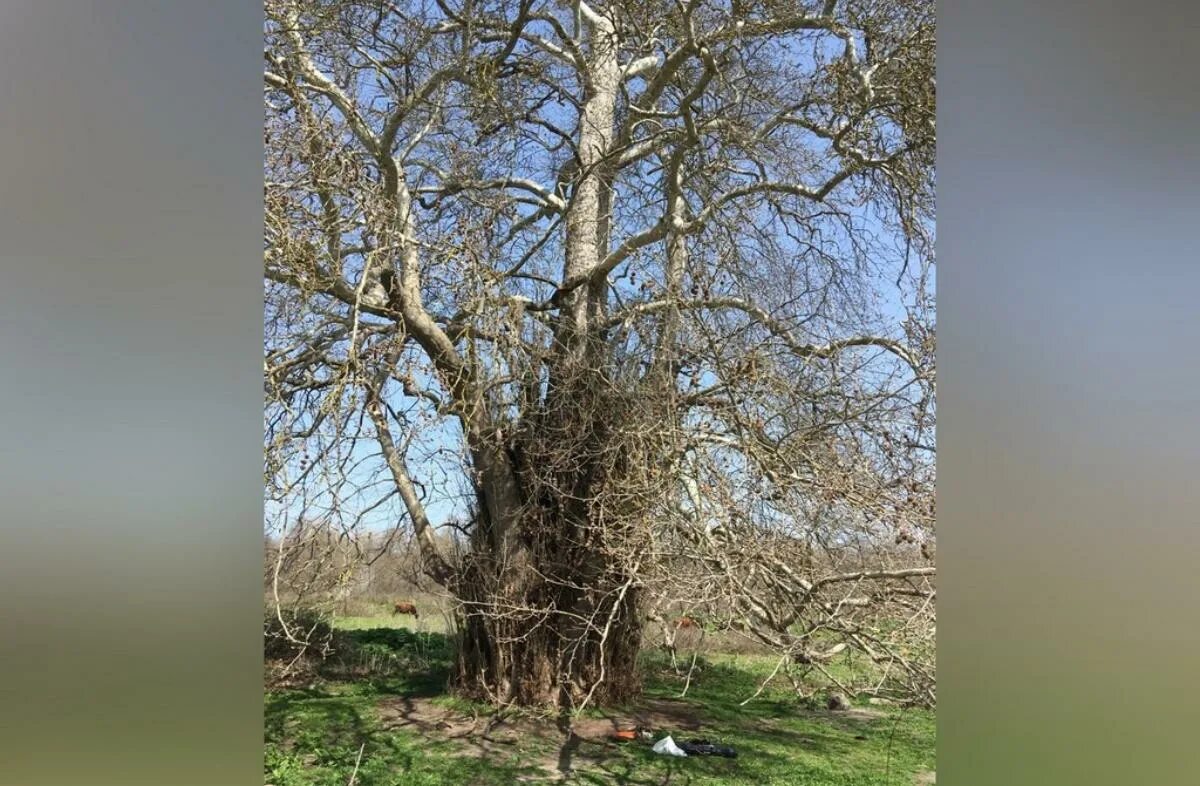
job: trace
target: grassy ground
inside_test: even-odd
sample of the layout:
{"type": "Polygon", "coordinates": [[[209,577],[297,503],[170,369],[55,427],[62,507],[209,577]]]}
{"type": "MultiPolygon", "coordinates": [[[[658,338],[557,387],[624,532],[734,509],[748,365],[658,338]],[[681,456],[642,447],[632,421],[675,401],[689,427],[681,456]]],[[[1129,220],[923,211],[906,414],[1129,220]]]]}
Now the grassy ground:
{"type": "MultiPolygon", "coordinates": [[[[839,714],[805,708],[780,686],[741,706],[775,664],[762,656],[711,654],[702,659],[683,700],[678,699],[684,683],[660,657],[646,656],[646,698],[641,707],[624,708],[621,718],[654,707],[656,739],[673,732],[678,742],[700,737],[734,746],[740,755],[735,761],[711,757],[675,758],[655,755],[645,743],[609,743],[603,733],[589,735],[584,729],[606,728],[597,711],[578,721],[578,735],[561,736],[551,719],[528,716],[489,717],[486,708],[471,706],[445,695],[447,642],[440,634],[372,629],[354,619],[338,622],[371,662],[371,676],[348,679],[317,678],[303,687],[266,693],[266,783],[276,786],[346,786],[357,764],[356,786],[507,786],[518,782],[632,786],[756,784],[760,786],[886,786],[916,784],[935,767],[935,724],[932,712],[879,707],[839,714]]],[[[385,622],[412,627],[412,620],[385,622]]]]}
{"type": "Polygon", "coordinates": [[[405,629],[417,632],[446,633],[448,629],[448,621],[440,615],[427,614],[417,619],[407,616],[403,616],[379,613],[381,614],[354,616],[339,616],[335,618],[334,624],[336,628],[344,630],[364,630],[386,628],[405,629]]]}

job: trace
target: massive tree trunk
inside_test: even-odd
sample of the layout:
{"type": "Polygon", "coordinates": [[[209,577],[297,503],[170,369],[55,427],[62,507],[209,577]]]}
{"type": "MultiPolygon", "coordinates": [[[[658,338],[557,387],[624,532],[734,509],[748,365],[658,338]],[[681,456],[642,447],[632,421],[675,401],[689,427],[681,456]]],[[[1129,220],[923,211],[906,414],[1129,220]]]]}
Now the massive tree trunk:
{"type": "Polygon", "coordinates": [[[482,481],[474,544],[453,588],[463,606],[463,634],[454,680],[466,694],[504,703],[549,704],[572,709],[586,702],[621,703],[638,692],[636,659],[641,640],[638,563],[646,551],[648,536],[646,523],[660,475],[647,469],[647,458],[658,449],[663,431],[652,419],[653,406],[633,391],[622,391],[603,369],[575,370],[563,376],[542,404],[526,414],[511,435],[501,435],[503,452],[521,501],[515,518],[496,523],[487,497],[498,491],[482,481]]]}
{"type": "MultiPolygon", "coordinates": [[[[456,592],[466,605],[454,677],[455,687],[467,696],[503,704],[548,705],[567,709],[581,707],[584,703],[621,704],[636,696],[640,688],[635,664],[641,641],[641,630],[635,589],[622,592],[615,579],[584,589],[574,589],[550,579],[536,579],[526,573],[513,597],[494,596],[488,588],[504,582],[502,568],[479,559],[464,575],[456,592]],[[512,606],[506,610],[496,608],[497,603],[512,606]]],[[[572,581],[584,578],[569,569],[564,577],[572,581]]]]}

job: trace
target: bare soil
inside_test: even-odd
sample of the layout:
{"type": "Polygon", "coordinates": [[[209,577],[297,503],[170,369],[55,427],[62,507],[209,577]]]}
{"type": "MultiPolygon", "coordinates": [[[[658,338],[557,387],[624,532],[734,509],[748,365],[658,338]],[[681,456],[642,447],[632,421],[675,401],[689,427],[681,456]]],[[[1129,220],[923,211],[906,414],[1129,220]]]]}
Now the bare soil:
{"type": "Polygon", "coordinates": [[[653,731],[698,732],[705,724],[693,707],[684,702],[667,699],[654,699],[627,713],[609,713],[597,718],[577,718],[565,730],[554,718],[524,715],[490,717],[466,715],[422,697],[399,697],[383,701],[376,707],[384,728],[412,730],[426,736],[457,740],[462,746],[461,755],[487,757],[521,748],[527,760],[553,776],[566,777],[578,762],[602,762],[616,746],[633,743],[616,740],[613,735],[618,729],[641,728],[653,731]]]}
{"type": "Polygon", "coordinates": [[[649,700],[637,709],[627,713],[610,713],[598,718],[576,718],[566,731],[552,719],[526,716],[491,718],[468,716],[422,697],[397,697],[380,703],[377,709],[386,728],[406,728],[426,734],[456,738],[478,737],[499,742],[516,741],[523,736],[549,737],[574,735],[589,741],[609,741],[618,729],[638,728],[698,731],[704,724],[693,707],[684,702],[667,699],[649,700]]]}

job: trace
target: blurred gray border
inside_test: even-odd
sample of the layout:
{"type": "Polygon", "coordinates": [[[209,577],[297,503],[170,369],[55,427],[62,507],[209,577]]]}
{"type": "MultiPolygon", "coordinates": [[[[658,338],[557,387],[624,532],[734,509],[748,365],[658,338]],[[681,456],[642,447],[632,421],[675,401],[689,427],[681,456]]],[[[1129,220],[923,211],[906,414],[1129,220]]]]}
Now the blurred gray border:
{"type": "Polygon", "coordinates": [[[228,786],[262,783],[261,604],[261,450],[262,210],[261,3],[10,0],[0,6],[0,342],[0,410],[5,416],[0,448],[0,594],[4,625],[0,632],[0,782],[15,784],[228,786]]]}
{"type": "Polygon", "coordinates": [[[1200,390],[1197,227],[1200,212],[1198,15],[1194,3],[1024,2],[941,3],[939,10],[939,649],[939,782],[950,785],[1196,783],[1195,700],[1190,696],[1197,645],[1198,486],[1200,390]]]}

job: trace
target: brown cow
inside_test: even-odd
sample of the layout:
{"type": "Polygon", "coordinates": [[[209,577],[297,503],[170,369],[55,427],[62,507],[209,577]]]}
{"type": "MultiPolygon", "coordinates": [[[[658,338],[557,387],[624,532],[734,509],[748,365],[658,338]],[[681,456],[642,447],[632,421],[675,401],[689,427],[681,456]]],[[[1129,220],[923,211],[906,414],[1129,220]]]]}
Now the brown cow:
{"type": "Polygon", "coordinates": [[[693,628],[698,628],[698,623],[693,618],[685,616],[677,619],[676,624],[676,629],[693,628]]]}
{"type": "Polygon", "coordinates": [[[399,602],[394,605],[393,615],[397,615],[401,614],[406,615],[411,614],[414,618],[419,619],[419,614],[415,605],[410,602],[399,602]]]}

